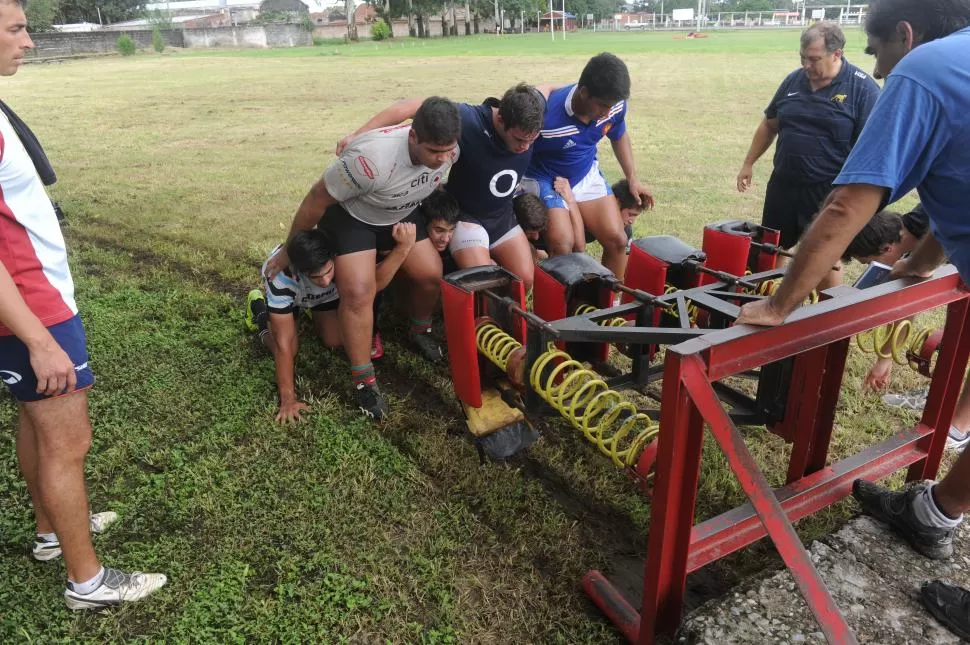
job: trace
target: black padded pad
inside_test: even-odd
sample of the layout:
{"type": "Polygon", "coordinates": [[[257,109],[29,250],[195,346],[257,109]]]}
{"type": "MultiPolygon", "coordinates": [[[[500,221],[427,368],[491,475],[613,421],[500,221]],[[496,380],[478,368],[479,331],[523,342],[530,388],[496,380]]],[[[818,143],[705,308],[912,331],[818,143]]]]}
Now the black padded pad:
{"type": "Polygon", "coordinates": [[[492,288],[508,285],[511,281],[517,279],[514,275],[498,265],[488,265],[458,270],[443,277],[445,281],[470,291],[492,288]]]}
{"type": "Polygon", "coordinates": [[[700,262],[706,261],[706,254],[673,236],[652,236],[635,240],[632,244],[649,255],[671,265],[680,265],[689,260],[700,262]]]}
{"type": "Polygon", "coordinates": [[[709,228],[735,235],[749,237],[758,232],[761,227],[753,222],[741,220],[728,220],[711,224],[706,227],[709,228]]]}
{"type": "Polygon", "coordinates": [[[590,256],[584,253],[572,253],[551,257],[539,263],[540,268],[554,278],[560,283],[570,288],[591,278],[602,278],[613,277],[613,273],[590,256]]]}

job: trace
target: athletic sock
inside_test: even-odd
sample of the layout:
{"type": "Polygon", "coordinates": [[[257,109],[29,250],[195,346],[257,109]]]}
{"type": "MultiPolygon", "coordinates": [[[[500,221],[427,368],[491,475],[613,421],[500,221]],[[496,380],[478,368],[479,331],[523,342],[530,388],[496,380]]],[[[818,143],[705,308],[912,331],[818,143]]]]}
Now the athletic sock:
{"type": "Polygon", "coordinates": [[[409,334],[413,336],[430,333],[432,326],[432,319],[423,320],[414,318],[410,318],[409,334]]]}
{"type": "Polygon", "coordinates": [[[942,509],[936,499],[934,491],[935,484],[923,490],[923,492],[915,497],[913,501],[913,508],[915,516],[919,521],[927,526],[935,528],[950,529],[954,528],[962,522],[963,516],[953,518],[947,515],[942,509]]]}
{"type": "Polygon", "coordinates": [[[68,580],[68,588],[81,595],[86,595],[91,593],[97,589],[102,583],[105,571],[103,566],[101,567],[98,573],[92,578],[86,581],[78,583],[68,580]]]}
{"type": "Polygon", "coordinates": [[[50,532],[48,533],[37,533],[37,537],[38,541],[47,542],[59,542],[55,532],[50,532]]]}
{"type": "Polygon", "coordinates": [[[373,364],[370,361],[362,365],[351,365],[352,376],[355,387],[362,383],[368,385],[372,385],[376,383],[376,376],[373,364]]]}

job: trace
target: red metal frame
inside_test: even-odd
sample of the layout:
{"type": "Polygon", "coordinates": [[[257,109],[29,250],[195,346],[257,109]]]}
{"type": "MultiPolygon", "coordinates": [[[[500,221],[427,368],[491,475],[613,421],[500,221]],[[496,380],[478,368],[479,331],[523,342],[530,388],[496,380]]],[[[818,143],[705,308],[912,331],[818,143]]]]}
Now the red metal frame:
{"type": "Polygon", "coordinates": [[[650,645],[661,635],[673,635],[681,620],[687,574],[766,536],[771,538],[830,643],[855,643],[855,637],[821,581],[791,523],[849,496],[855,478],[879,479],[908,466],[908,481],[936,476],[970,352],[970,300],[954,268],[945,266],[930,280],[902,286],[893,283],[839,297],[795,312],[782,327],[763,329],[742,326],[715,332],[667,349],[650,534],[647,549],[642,612],[638,614],[598,571],[589,572],[583,581],[586,592],[631,642],[650,645]],[[850,336],[943,305],[948,305],[947,322],[922,422],[837,463],[826,465],[835,412],[850,336]],[[796,355],[796,370],[808,375],[791,386],[800,392],[799,406],[791,411],[799,421],[788,428],[794,442],[786,486],[772,490],[746,446],[742,435],[720,404],[711,384],[717,380],[796,355]],[[706,422],[750,502],[695,526],[693,520],[706,422]]]}

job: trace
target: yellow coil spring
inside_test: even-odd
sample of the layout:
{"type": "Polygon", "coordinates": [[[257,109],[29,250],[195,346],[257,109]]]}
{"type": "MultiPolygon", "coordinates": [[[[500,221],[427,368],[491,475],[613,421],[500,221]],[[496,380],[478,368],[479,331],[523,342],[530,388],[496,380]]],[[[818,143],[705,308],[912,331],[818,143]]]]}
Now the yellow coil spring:
{"type": "MultiPolygon", "coordinates": [[[[782,281],[782,278],[766,280],[758,284],[757,288],[753,290],[745,290],[749,293],[753,293],[757,295],[768,296],[774,295],[780,286],[782,281]]],[[[816,304],[819,300],[819,294],[817,290],[813,290],[806,299],[809,304],[816,304]]],[[[745,274],[749,275],[750,273],[745,274]]]]}
{"type": "MultiPolygon", "coordinates": [[[[625,326],[628,322],[627,320],[621,317],[616,317],[599,321],[598,325],[606,327],[616,327],[625,326]]],[[[598,311],[597,307],[587,304],[583,304],[576,308],[574,315],[582,315],[598,311]]]]}
{"type": "Polygon", "coordinates": [[[632,403],[623,400],[618,392],[610,389],[600,377],[564,352],[553,348],[538,357],[530,372],[530,383],[533,390],[578,430],[618,467],[631,467],[635,465],[644,447],[657,436],[660,426],[638,410],[632,403]]]}
{"type": "Polygon", "coordinates": [[[859,348],[865,352],[877,354],[881,358],[892,358],[894,362],[900,365],[909,365],[913,370],[918,370],[919,366],[909,359],[906,352],[911,352],[915,355],[919,355],[926,340],[937,330],[927,327],[915,327],[910,320],[903,320],[856,335],[856,342],[859,348]],[[888,351],[883,348],[888,346],[888,351]]]}
{"type": "Polygon", "coordinates": [[[492,323],[486,323],[478,326],[476,330],[476,342],[479,351],[502,370],[506,370],[509,356],[517,349],[522,346],[517,340],[492,323]]]}
{"type": "MultiPolygon", "coordinates": [[[[698,312],[698,307],[693,302],[688,299],[685,303],[686,305],[689,319],[692,323],[696,323],[696,320],[698,312]]],[[[664,293],[665,295],[677,292],[681,290],[671,284],[666,284],[664,288],[664,293]]],[[[679,318],[679,314],[676,308],[666,312],[674,318],[679,318]]]]}

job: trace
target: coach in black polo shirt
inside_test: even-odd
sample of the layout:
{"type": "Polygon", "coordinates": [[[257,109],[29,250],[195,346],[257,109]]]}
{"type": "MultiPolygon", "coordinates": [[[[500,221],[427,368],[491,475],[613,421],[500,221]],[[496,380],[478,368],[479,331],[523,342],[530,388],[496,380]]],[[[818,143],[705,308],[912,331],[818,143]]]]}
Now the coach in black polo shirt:
{"type": "MultiPolygon", "coordinates": [[[[765,153],[777,136],[773,171],[766,190],[762,224],[781,231],[781,246],[788,249],[797,243],[832,188],[832,184],[864,126],[881,89],[870,76],[846,60],[843,55],[845,37],[838,24],[822,21],[806,29],[801,36],[801,66],[784,80],[765,111],[765,117],[757,129],[737,180],[738,191],[743,192],[750,188],[754,163],[765,153]]],[[[834,271],[819,287],[826,288],[840,282],[840,272],[834,271]]]]}

